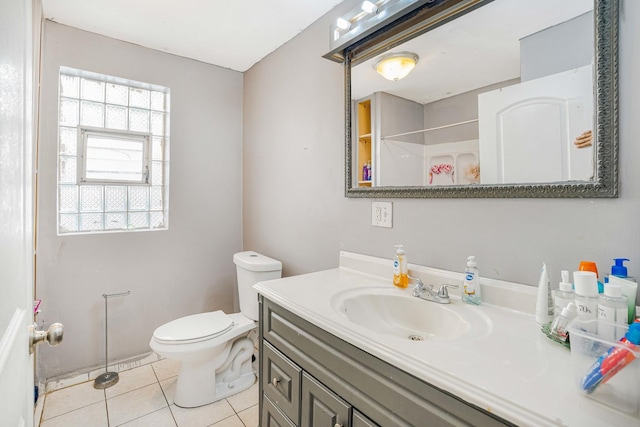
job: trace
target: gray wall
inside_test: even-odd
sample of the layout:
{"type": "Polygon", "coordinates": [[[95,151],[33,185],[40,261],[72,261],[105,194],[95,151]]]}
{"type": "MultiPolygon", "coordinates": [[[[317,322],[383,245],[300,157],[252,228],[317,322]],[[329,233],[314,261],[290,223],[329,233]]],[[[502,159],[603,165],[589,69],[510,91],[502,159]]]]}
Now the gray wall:
{"type": "MultiPolygon", "coordinates": [[[[478,95],[482,93],[498,89],[520,83],[520,79],[513,79],[494,84],[429,103],[424,105],[424,117],[425,127],[429,128],[447,125],[479,118],[478,108],[478,95]]],[[[430,145],[475,139],[479,139],[479,131],[478,122],[467,124],[424,133],[425,145],[430,145]]]]}
{"type": "Polygon", "coordinates": [[[235,288],[235,267],[232,261],[233,253],[241,250],[241,196],[242,74],[237,72],[178,57],[53,23],[47,21],[44,31],[39,148],[37,272],[36,295],[43,300],[40,320],[49,323],[58,321],[66,325],[63,345],[51,349],[41,346],[41,375],[47,378],[104,363],[104,294],[132,290],[131,296],[109,300],[109,360],[121,359],[150,351],[148,344],[154,329],[161,324],[184,315],[217,309],[234,310],[235,288]],[[61,65],[169,87],[171,91],[170,222],[169,231],[156,231],[64,236],[56,236],[56,166],[58,91],[58,72],[61,65]]]}
{"type": "Polygon", "coordinates": [[[561,269],[576,270],[580,259],[596,261],[601,272],[607,273],[613,257],[624,256],[631,259],[629,273],[640,276],[640,169],[636,165],[640,150],[637,140],[640,133],[640,98],[636,82],[640,69],[640,1],[622,1],[620,36],[620,198],[611,200],[495,199],[448,199],[393,200],[393,229],[371,227],[371,200],[344,198],[343,74],[341,66],[320,57],[328,51],[329,24],[344,10],[335,9],[245,73],[243,163],[244,247],[264,252],[283,261],[286,275],[300,274],[337,266],[339,249],[392,258],[394,244],[404,243],[409,262],[440,268],[462,271],[467,255],[476,255],[482,276],[537,285],[541,264],[546,261],[553,284],[557,287],[561,269]]]}
{"type": "Polygon", "coordinates": [[[520,42],[521,50],[521,78],[523,82],[541,77],[550,75],[591,64],[594,62],[593,52],[594,40],[594,15],[592,11],[560,24],[543,30],[523,38],[520,42]]]}

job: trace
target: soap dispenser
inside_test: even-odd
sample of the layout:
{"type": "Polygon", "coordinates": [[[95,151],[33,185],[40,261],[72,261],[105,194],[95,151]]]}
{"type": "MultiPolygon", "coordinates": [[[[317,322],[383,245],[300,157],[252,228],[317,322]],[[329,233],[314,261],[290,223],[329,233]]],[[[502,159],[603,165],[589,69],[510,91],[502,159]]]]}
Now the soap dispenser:
{"type": "Polygon", "coordinates": [[[614,260],[614,264],[611,268],[611,275],[618,277],[623,278],[630,280],[635,281],[632,277],[628,277],[628,272],[627,268],[624,264],[625,261],[631,261],[626,258],[616,258],[612,260],[614,260]]]}
{"type": "Polygon", "coordinates": [[[467,262],[464,275],[463,286],[462,301],[470,304],[479,305],[481,302],[481,295],[479,279],[479,271],[475,260],[475,256],[468,256],[467,262]]]}
{"type": "Polygon", "coordinates": [[[395,245],[396,249],[396,253],[394,258],[393,267],[393,284],[400,288],[407,288],[409,279],[408,280],[407,262],[404,250],[403,245],[395,245]]]}

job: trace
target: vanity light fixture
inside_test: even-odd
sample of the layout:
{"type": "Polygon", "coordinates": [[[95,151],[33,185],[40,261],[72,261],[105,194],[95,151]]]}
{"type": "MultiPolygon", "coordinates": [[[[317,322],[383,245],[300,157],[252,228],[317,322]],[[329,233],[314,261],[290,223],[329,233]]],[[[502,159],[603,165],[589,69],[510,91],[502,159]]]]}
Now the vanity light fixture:
{"type": "Polygon", "coordinates": [[[370,14],[376,14],[378,11],[378,6],[370,1],[369,2],[368,0],[363,2],[361,7],[363,11],[364,11],[370,14]]]}
{"type": "Polygon", "coordinates": [[[396,81],[405,78],[415,67],[419,58],[417,54],[410,52],[394,52],[380,56],[374,65],[374,67],[378,73],[388,80],[396,81]]]}
{"type": "Polygon", "coordinates": [[[343,30],[347,30],[351,28],[351,22],[341,17],[337,19],[336,24],[338,28],[343,30]]]}

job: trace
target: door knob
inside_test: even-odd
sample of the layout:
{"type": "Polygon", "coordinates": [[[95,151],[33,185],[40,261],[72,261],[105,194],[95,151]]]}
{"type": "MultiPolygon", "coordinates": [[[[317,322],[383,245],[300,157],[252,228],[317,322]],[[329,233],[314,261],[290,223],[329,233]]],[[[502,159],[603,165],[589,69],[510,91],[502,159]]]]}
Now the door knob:
{"type": "Polygon", "coordinates": [[[29,354],[33,353],[36,345],[42,343],[40,342],[46,341],[51,346],[55,346],[61,343],[63,339],[63,325],[60,323],[54,323],[50,325],[47,331],[41,331],[37,330],[37,324],[35,323],[29,327],[29,354]]]}

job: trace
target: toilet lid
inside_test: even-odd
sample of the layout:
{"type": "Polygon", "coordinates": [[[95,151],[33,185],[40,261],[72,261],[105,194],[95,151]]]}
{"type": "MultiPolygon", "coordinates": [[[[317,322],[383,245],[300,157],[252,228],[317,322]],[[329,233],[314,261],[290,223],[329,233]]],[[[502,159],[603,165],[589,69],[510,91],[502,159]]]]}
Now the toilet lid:
{"type": "Polygon", "coordinates": [[[217,311],[192,315],[180,318],[167,323],[161,326],[154,331],[154,337],[159,341],[168,342],[202,340],[216,337],[226,332],[233,327],[233,320],[222,311],[217,311]]]}

